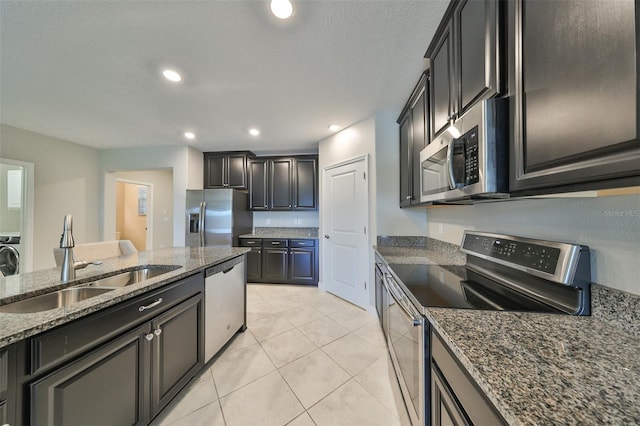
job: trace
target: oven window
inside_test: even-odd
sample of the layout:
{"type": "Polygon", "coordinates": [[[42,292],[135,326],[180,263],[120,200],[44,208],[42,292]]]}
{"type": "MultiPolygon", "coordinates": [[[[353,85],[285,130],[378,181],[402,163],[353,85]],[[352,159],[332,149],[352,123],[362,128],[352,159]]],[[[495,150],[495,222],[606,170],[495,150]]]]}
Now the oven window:
{"type": "Polygon", "coordinates": [[[420,359],[420,334],[422,327],[413,326],[412,319],[395,300],[389,307],[389,322],[391,346],[397,360],[402,377],[400,379],[405,385],[409,395],[413,409],[416,414],[420,413],[420,363],[424,361],[420,359]]]}
{"type": "Polygon", "coordinates": [[[428,195],[440,193],[449,190],[448,172],[446,162],[447,149],[446,147],[422,162],[421,168],[421,172],[422,188],[421,186],[422,195],[428,195]]]}

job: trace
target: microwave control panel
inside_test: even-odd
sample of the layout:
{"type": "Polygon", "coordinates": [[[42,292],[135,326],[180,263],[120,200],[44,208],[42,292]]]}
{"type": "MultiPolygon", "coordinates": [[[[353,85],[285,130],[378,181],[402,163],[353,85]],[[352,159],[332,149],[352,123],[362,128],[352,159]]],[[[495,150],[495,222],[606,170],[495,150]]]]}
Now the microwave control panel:
{"type": "Polygon", "coordinates": [[[479,181],[479,166],[478,143],[478,125],[460,137],[464,141],[465,157],[465,186],[480,182],[479,181]]]}

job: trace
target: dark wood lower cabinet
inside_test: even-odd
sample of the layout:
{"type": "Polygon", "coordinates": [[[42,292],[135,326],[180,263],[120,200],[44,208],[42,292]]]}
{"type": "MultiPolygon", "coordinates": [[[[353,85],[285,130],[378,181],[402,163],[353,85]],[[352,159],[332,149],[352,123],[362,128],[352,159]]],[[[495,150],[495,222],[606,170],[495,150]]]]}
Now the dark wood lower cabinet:
{"type": "Polygon", "coordinates": [[[18,423],[45,425],[147,425],[194,376],[204,363],[204,336],[203,305],[204,275],[200,273],[139,297],[33,337],[22,343],[26,366],[19,368],[33,372],[18,379],[20,388],[25,390],[24,413],[28,417],[18,423]],[[97,332],[92,341],[86,338],[91,331],[97,332]]]}
{"type": "Polygon", "coordinates": [[[318,285],[319,272],[319,260],[317,244],[315,239],[301,239],[240,238],[240,246],[253,248],[246,254],[247,282],[318,285]]]}
{"type": "Polygon", "coordinates": [[[198,295],[184,302],[153,320],[151,325],[154,335],[152,348],[151,379],[152,398],[151,403],[151,417],[155,416],[182,388],[195,374],[203,364],[204,350],[202,339],[202,296],[198,295]]]}
{"type": "Polygon", "coordinates": [[[317,272],[316,251],[315,247],[311,248],[291,248],[289,255],[289,281],[293,283],[306,284],[315,284],[317,281],[317,272]]]}
{"type": "Polygon", "coordinates": [[[148,356],[151,344],[145,337],[152,331],[148,323],[130,331],[73,362],[59,369],[30,385],[30,423],[40,425],[132,425],[145,424],[148,419],[145,408],[148,383],[148,356]]]}
{"type": "Polygon", "coordinates": [[[253,247],[250,252],[246,253],[245,257],[247,276],[247,282],[259,282],[262,277],[262,247],[253,247]]]}
{"type": "Polygon", "coordinates": [[[262,281],[278,283],[279,282],[286,282],[288,278],[288,248],[284,247],[285,248],[262,248],[262,281]]]}

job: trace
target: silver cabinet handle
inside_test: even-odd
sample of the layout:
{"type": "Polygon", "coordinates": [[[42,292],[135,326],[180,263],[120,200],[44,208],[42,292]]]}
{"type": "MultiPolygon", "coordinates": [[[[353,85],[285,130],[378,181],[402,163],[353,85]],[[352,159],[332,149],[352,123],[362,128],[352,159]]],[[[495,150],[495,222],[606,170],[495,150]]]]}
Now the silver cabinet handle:
{"type": "Polygon", "coordinates": [[[159,299],[152,303],[148,305],[144,306],[140,306],[138,310],[140,311],[138,312],[142,312],[144,311],[152,308],[162,303],[163,299],[161,298],[159,298],[159,299]]]}
{"type": "Polygon", "coordinates": [[[278,245],[281,243],[279,242],[271,242],[272,245],[278,245]]]}
{"type": "Polygon", "coordinates": [[[327,234],[325,234],[324,237],[325,239],[329,239],[331,237],[327,234]]]}
{"type": "Polygon", "coordinates": [[[155,330],[154,331],[155,336],[160,336],[162,333],[162,329],[159,328],[155,330]]]}
{"type": "Polygon", "coordinates": [[[153,340],[154,336],[153,332],[145,335],[146,340],[150,341],[153,340]]]}
{"type": "Polygon", "coordinates": [[[408,195],[407,197],[406,195],[406,200],[411,200],[412,196],[408,195]]]}

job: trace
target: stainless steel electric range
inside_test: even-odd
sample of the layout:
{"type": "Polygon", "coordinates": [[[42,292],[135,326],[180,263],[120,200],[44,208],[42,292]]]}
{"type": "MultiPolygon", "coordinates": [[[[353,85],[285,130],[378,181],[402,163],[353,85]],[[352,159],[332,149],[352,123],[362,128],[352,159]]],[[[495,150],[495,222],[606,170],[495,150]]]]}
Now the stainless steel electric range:
{"type": "Polygon", "coordinates": [[[424,315],[426,310],[434,307],[445,308],[550,313],[576,315],[590,315],[590,253],[586,246],[487,233],[465,231],[460,250],[467,254],[467,265],[387,264],[377,256],[376,273],[381,291],[381,321],[409,415],[413,425],[430,425],[430,326],[424,315]]]}

